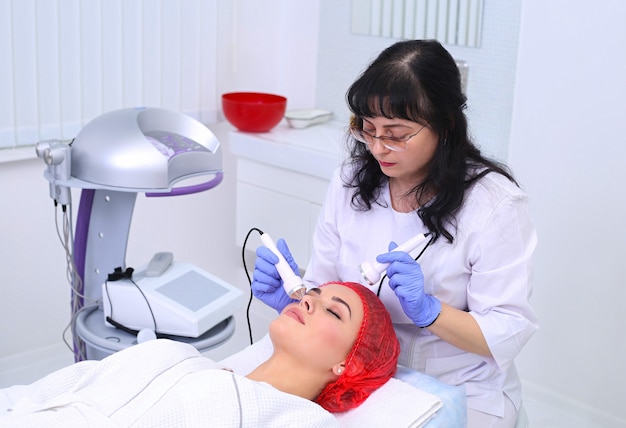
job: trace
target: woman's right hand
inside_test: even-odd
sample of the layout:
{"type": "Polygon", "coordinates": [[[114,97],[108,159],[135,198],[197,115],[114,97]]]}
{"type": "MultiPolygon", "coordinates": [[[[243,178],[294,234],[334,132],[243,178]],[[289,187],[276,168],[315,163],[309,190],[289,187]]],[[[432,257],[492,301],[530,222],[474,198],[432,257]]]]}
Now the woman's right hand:
{"type": "MultiPolygon", "coordinates": [[[[278,257],[268,248],[264,246],[259,246],[256,251],[257,255],[251,288],[254,296],[280,313],[284,307],[295,300],[289,298],[283,287],[283,282],[275,266],[278,261],[278,257]]],[[[279,239],[276,243],[276,247],[281,253],[293,271],[299,276],[299,269],[292,256],[284,239],[279,239]]]]}

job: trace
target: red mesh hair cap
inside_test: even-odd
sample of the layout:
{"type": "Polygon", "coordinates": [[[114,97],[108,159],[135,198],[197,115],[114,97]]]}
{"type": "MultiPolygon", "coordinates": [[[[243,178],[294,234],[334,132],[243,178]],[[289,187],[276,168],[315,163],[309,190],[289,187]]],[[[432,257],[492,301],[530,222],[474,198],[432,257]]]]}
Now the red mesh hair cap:
{"type": "Polygon", "coordinates": [[[378,297],[371,291],[361,284],[349,282],[332,282],[348,287],[357,293],[363,302],[364,312],[363,321],[354,344],[346,359],[345,369],[338,379],[325,387],[315,401],[329,412],[342,412],[357,407],[364,401],[377,389],[388,381],[396,372],[400,347],[388,312],[378,297]]]}

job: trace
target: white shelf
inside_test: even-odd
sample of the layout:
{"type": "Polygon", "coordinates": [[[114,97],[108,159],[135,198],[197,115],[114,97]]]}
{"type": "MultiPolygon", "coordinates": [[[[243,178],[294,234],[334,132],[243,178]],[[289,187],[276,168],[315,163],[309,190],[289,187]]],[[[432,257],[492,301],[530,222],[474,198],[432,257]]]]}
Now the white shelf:
{"type": "Polygon", "coordinates": [[[26,147],[14,148],[0,149],[0,164],[5,163],[26,160],[35,159],[36,157],[35,146],[28,146],[26,147]]]}

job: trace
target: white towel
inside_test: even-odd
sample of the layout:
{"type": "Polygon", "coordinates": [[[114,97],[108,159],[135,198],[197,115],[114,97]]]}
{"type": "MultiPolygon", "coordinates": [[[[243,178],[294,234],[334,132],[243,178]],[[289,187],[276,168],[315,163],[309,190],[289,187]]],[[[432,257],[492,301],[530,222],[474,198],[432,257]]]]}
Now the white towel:
{"type": "MultiPolygon", "coordinates": [[[[347,428],[360,427],[379,428],[416,428],[424,426],[436,413],[442,407],[442,401],[436,396],[413,386],[398,379],[393,378],[371,395],[362,405],[355,409],[335,415],[341,426],[347,428]]],[[[273,346],[267,334],[263,339],[235,354],[221,361],[224,366],[232,369],[237,373],[244,375],[250,372],[272,354],[273,346]]]]}
{"type": "Polygon", "coordinates": [[[372,394],[365,402],[355,409],[335,415],[341,426],[346,428],[355,427],[366,427],[370,428],[379,427],[417,428],[422,427],[431,419],[442,406],[442,402],[435,396],[427,392],[418,389],[409,384],[397,379],[393,378],[372,394]]]}

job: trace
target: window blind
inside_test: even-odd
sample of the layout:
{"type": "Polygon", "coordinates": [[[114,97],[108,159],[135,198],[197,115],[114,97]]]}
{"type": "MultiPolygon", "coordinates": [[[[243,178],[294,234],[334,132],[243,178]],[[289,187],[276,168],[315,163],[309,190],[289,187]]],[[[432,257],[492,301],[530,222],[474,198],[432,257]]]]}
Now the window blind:
{"type": "Polygon", "coordinates": [[[411,39],[436,39],[445,44],[472,47],[480,47],[481,43],[483,4],[484,0],[352,0],[352,32],[356,34],[411,39]]]}
{"type": "Polygon", "coordinates": [[[83,125],[102,113],[120,108],[144,106],[166,108],[185,113],[205,123],[216,121],[218,105],[216,91],[217,29],[217,0],[0,0],[0,148],[12,148],[30,145],[45,139],[72,139],[83,125]]]}

